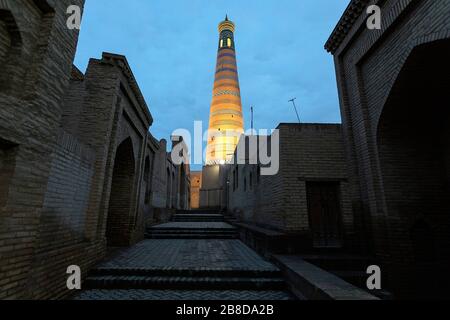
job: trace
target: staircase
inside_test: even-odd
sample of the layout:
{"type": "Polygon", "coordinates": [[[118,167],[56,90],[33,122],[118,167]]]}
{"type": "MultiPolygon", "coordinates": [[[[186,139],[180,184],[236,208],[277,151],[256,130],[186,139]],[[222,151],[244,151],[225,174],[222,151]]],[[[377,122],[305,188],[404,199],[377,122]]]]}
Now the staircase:
{"type": "Polygon", "coordinates": [[[177,214],[184,215],[216,215],[221,214],[220,210],[218,209],[197,209],[193,210],[177,210],[177,214]]]}
{"type": "Polygon", "coordinates": [[[231,228],[222,223],[215,225],[202,223],[202,226],[190,227],[187,225],[182,225],[174,223],[170,223],[153,227],[147,229],[146,236],[147,239],[235,239],[239,237],[235,228],[231,228]]]}
{"type": "Polygon", "coordinates": [[[189,270],[164,268],[156,269],[128,269],[124,268],[118,269],[97,268],[91,272],[84,285],[86,289],[108,290],[119,289],[148,289],[156,290],[160,289],[169,290],[254,290],[258,291],[263,290],[286,290],[286,284],[281,275],[279,270],[232,270],[196,269],[187,269],[189,270]]]}
{"type": "Polygon", "coordinates": [[[179,211],[172,217],[171,222],[147,228],[146,233],[146,238],[149,239],[234,239],[238,238],[238,233],[236,228],[224,222],[224,216],[214,211],[203,211],[199,210],[190,212],[186,211],[179,211]]]}
{"type": "Polygon", "coordinates": [[[215,214],[179,214],[177,213],[172,217],[172,221],[175,222],[222,222],[224,221],[224,217],[223,215],[215,214]]]}
{"type": "Polygon", "coordinates": [[[215,211],[178,211],[168,223],[146,228],[146,240],[129,249],[121,250],[113,254],[108,261],[92,270],[84,283],[84,290],[79,299],[179,299],[187,299],[278,300],[294,299],[289,290],[280,270],[270,263],[262,259],[253,251],[238,240],[237,229],[224,221],[224,216],[215,211]]]}

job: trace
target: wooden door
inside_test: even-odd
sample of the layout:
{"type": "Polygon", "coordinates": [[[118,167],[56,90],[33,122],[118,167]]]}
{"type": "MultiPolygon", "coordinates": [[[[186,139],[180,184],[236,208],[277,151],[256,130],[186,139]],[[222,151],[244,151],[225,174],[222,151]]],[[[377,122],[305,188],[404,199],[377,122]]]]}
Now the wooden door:
{"type": "Polygon", "coordinates": [[[313,245],[317,248],[336,248],[342,246],[341,235],[341,221],[339,191],[339,183],[331,182],[307,182],[307,195],[310,226],[313,236],[313,245]]]}

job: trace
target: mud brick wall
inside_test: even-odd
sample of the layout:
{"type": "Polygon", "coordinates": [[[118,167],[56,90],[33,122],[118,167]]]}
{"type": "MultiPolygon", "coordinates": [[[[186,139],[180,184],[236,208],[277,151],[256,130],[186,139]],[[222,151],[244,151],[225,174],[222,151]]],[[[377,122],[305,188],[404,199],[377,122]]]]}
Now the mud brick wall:
{"type": "Polygon", "coordinates": [[[59,247],[78,242],[83,242],[85,235],[85,215],[88,202],[93,174],[93,169],[95,158],[95,153],[87,147],[81,144],[72,136],[61,130],[57,141],[57,145],[52,156],[52,163],[40,222],[39,247],[39,251],[48,250],[55,247],[59,247]]]}
{"type": "Polygon", "coordinates": [[[348,175],[341,124],[304,124],[300,125],[282,124],[278,127],[280,131],[280,169],[283,179],[283,211],[285,215],[286,230],[301,232],[306,234],[310,231],[306,186],[306,182],[335,182],[339,184],[340,208],[341,219],[344,227],[344,235],[350,236],[353,231],[353,219],[348,189],[348,175]]]}
{"type": "Polygon", "coordinates": [[[0,4],[2,12],[0,28],[4,40],[6,22],[10,40],[9,47],[7,41],[1,40],[2,54],[0,60],[1,65],[0,86],[0,132],[2,166],[0,176],[7,178],[0,191],[0,298],[23,298],[33,296],[30,277],[37,271],[33,268],[34,258],[37,250],[41,216],[52,159],[51,155],[55,147],[58,134],[57,130],[61,114],[61,102],[68,85],[78,37],[78,30],[69,30],[66,26],[66,10],[71,3],[83,7],[84,1],[80,0],[45,1],[3,0],[0,4]]]}
{"type": "Polygon", "coordinates": [[[373,1],[352,1],[325,48],[334,55],[348,160],[351,165],[351,185],[353,206],[358,232],[367,236],[365,240],[378,258],[385,276],[384,283],[399,297],[412,297],[416,294],[427,296],[437,293],[437,287],[442,286],[441,293],[448,294],[448,280],[432,279],[431,275],[441,273],[449,261],[449,211],[448,184],[442,178],[446,176],[444,166],[438,163],[443,154],[448,154],[448,148],[443,141],[448,132],[436,133],[442,121],[448,121],[442,125],[448,127],[449,114],[438,107],[449,101],[439,89],[450,86],[441,74],[448,74],[448,59],[450,32],[450,2],[427,0],[395,0],[373,1]],[[382,14],[382,30],[370,30],[366,28],[367,16],[364,9],[371,4],[380,5],[382,14]],[[414,271],[422,259],[416,251],[431,252],[436,251],[439,264],[428,260],[429,267],[428,272],[414,271]],[[428,289],[418,289],[421,282],[428,283],[428,289]],[[426,242],[432,242],[431,237],[436,244],[427,246],[426,242]],[[416,236],[420,236],[421,240],[414,244],[416,236]],[[433,60],[441,62],[433,64],[433,60]]]}
{"type": "Polygon", "coordinates": [[[335,182],[340,183],[340,192],[341,216],[347,243],[353,237],[353,217],[349,195],[347,169],[341,126],[332,124],[281,124],[278,128],[280,133],[280,168],[278,174],[274,176],[258,176],[258,165],[239,165],[231,166],[228,173],[230,201],[229,210],[246,222],[288,233],[295,233],[310,236],[310,229],[307,202],[306,185],[308,181],[335,182]],[[237,188],[233,191],[234,178],[239,170],[239,182],[237,188]]]}

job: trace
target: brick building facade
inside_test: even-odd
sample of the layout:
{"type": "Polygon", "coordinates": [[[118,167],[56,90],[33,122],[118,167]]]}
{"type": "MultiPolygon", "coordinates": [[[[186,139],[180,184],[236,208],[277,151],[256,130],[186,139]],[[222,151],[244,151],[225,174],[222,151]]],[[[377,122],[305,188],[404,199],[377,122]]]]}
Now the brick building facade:
{"type": "Polygon", "coordinates": [[[369,248],[375,253],[382,267],[384,278],[384,286],[391,290],[400,298],[423,297],[448,297],[449,278],[447,274],[450,263],[450,156],[450,116],[448,107],[450,82],[450,2],[429,0],[386,0],[382,1],[352,0],[326,45],[326,49],[334,55],[348,159],[351,166],[351,201],[359,223],[357,228],[364,231],[369,248]],[[369,30],[366,26],[366,8],[373,3],[381,7],[382,30],[369,30]]]}
{"type": "Polygon", "coordinates": [[[266,176],[261,174],[261,164],[249,164],[249,137],[241,139],[240,146],[246,141],[246,164],[229,165],[228,174],[228,210],[239,220],[238,225],[243,229],[242,236],[255,247],[266,245],[258,242],[258,234],[285,240],[276,245],[276,241],[268,241],[273,246],[262,250],[285,252],[311,251],[315,248],[352,248],[354,237],[354,224],[349,195],[349,188],[347,170],[341,126],[336,124],[280,124],[277,129],[279,130],[279,174],[266,176]]]}
{"type": "MultiPolygon", "coordinates": [[[[228,165],[218,175],[221,181],[216,203],[224,203],[240,228],[242,239],[257,249],[288,252],[341,248],[375,256],[383,271],[383,286],[399,297],[448,297],[450,254],[450,112],[448,107],[450,82],[450,2],[435,0],[352,0],[326,45],[326,49],[334,55],[343,123],[339,125],[280,124],[280,170],[276,176],[262,176],[259,165],[228,165]],[[366,29],[366,7],[376,3],[382,8],[382,30],[366,29]]],[[[191,184],[188,164],[174,164],[166,140],[157,141],[149,132],[153,119],[126,58],[120,54],[104,53],[100,59],[91,59],[85,74],[73,66],[79,31],[67,28],[67,6],[72,5],[84,6],[84,0],[0,0],[0,298],[60,298],[68,295],[66,270],[69,265],[80,265],[84,276],[104,255],[108,246],[128,246],[144,238],[145,226],[166,221],[175,210],[197,205],[189,195],[197,190],[202,181],[191,184]]]]}
{"type": "Polygon", "coordinates": [[[85,75],[72,65],[78,38],[78,31],[66,28],[67,6],[75,5],[83,6],[84,1],[5,0],[0,2],[0,136],[0,298],[58,298],[68,294],[66,286],[68,265],[77,265],[81,267],[83,275],[104,256],[107,246],[128,246],[144,238],[145,223],[154,220],[156,210],[168,210],[174,208],[188,208],[189,172],[186,165],[174,165],[171,161],[164,141],[157,142],[148,131],[153,120],[125,56],[104,53],[101,59],[91,59],[85,75]],[[161,167],[170,171],[170,175],[161,179],[161,167]]]}

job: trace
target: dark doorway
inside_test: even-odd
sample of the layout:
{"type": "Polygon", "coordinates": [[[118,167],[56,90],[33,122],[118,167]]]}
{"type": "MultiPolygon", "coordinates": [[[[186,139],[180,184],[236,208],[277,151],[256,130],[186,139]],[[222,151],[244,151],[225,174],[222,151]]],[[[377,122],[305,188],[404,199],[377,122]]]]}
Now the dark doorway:
{"type": "Polygon", "coordinates": [[[390,255],[395,270],[409,270],[409,273],[402,271],[392,275],[393,289],[399,297],[411,298],[426,297],[439,292],[436,288],[431,289],[436,274],[440,276],[441,298],[445,292],[448,297],[448,267],[450,263],[450,132],[450,40],[445,40],[422,45],[414,49],[406,61],[390,93],[379,120],[377,140],[384,195],[391,230],[390,255]],[[418,217],[424,217],[428,223],[415,223],[418,217]]]}
{"type": "Polygon", "coordinates": [[[307,190],[307,195],[309,219],[313,237],[313,245],[317,248],[338,248],[342,246],[340,227],[341,223],[339,188],[339,183],[333,182],[307,182],[306,186],[307,190]]]}
{"type": "Polygon", "coordinates": [[[21,64],[22,38],[20,31],[13,15],[10,10],[0,9],[0,67],[2,71],[0,74],[0,91],[7,89],[11,89],[15,79],[12,76],[17,74],[21,64]]]}
{"type": "Polygon", "coordinates": [[[114,168],[111,189],[106,234],[108,246],[126,246],[130,244],[131,222],[131,199],[133,191],[133,186],[135,171],[135,163],[131,138],[127,138],[118,148],[116,152],[114,168]]]}
{"type": "Polygon", "coordinates": [[[7,141],[0,138],[0,209],[6,205],[8,197],[9,188],[14,174],[15,168],[15,163],[17,150],[17,146],[7,141]]]}

